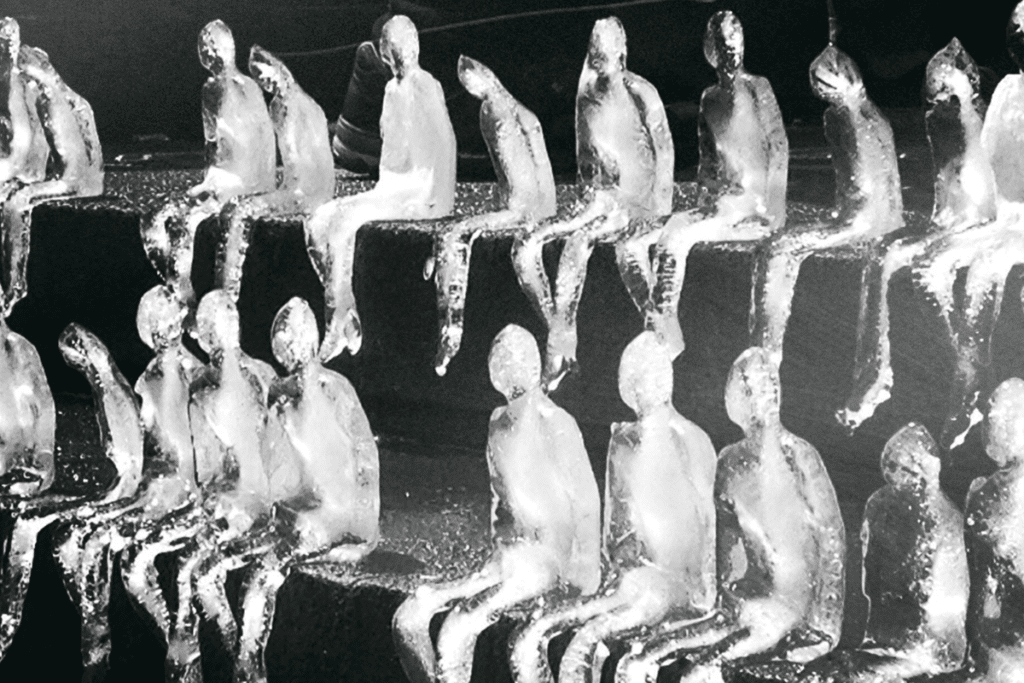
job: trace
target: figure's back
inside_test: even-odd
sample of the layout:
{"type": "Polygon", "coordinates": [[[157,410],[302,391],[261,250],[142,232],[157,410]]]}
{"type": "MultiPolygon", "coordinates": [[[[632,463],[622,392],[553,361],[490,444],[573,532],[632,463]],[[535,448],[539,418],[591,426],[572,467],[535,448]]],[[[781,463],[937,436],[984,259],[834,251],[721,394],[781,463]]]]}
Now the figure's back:
{"type": "Polygon", "coordinates": [[[555,184],[540,123],[536,116],[508,93],[504,92],[483,100],[480,111],[480,128],[491,158],[497,179],[498,190],[507,209],[538,219],[554,215],[557,208],[555,184]]]}
{"type": "Polygon", "coordinates": [[[37,351],[32,344],[0,322],[3,350],[0,354],[0,476],[19,469],[41,479],[5,487],[17,495],[35,495],[49,487],[54,478],[55,406],[37,351]]]}
{"type": "Polygon", "coordinates": [[[6,160],[5,173],[0,174],[0,183],[16,178],[27,183],[44,180],[49,149],[36,108],[39,91],[38,85],[26,78],[20,70],[12,67],[0,75],[0,120],[5,122],[0,126],[0,159],[6,160]]]}
{"type": "MultiPolygon", "coordinates": [[[[268,192],[274,189],[276,182],[276,152],[274,130],[264,99],[263,91],[252,79],[236,71],[234,74],[210,78],[204,88],[218,91],[219,109],[210,113],[215,119],[215,131],[216,156],[212,166],[232,174],[241,181],[240,187],[234,188],[238,195],[268,192]]],[[[234,196],[229,194],[221,198],[228,199],[234,196]]]]}
{"type": "Polygon", "coordinates": [[[1003,201],[1024,202],[1024,128],[1019,124],[1024,117],[1024,74],[1009,74],[1002,79],[993,94],[982,131],[982,142],[995,175],[997,195],[1003,201]]]}
{"type": "Polygon", "coordinates": [[[311,209],[331,199],[335,188],[335,175],[326,117],[321,108],[296,84],[292,84],[285,97],[275,97],[270,106],[270,114],[274,124],[278,147],[281,156],[283,172],[280,190],[295,193],[303,209],[311,209]]]}
{"type": "Polygon", "coordinates": [[[182,347],[165,350],[156,356],[136,382],[135,389],[141,400],[140,412],[147,444],[146,452],[148,461],[162,462],[161,469],[170,472],[176,472],[183,481],[194,482],[195,468],[188,414],[189,390],[192,381],[198,371],[199,363],[188,351],[182,347]]]}

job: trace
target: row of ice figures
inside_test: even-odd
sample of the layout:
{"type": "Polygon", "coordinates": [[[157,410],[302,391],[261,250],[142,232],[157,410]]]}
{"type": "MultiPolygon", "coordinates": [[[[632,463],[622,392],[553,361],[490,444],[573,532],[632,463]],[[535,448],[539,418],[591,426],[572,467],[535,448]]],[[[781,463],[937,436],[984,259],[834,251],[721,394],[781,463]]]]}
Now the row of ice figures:
{"type": "Polygon", "coordinates": [[[101,340],[73,323],[61,335],[58,345],[68,364],[82,372],[90,383],[105,454],[116,470],[109,489],[91,498],[49,493],[54,477],[55,406],[37,352],[29,342],[0,322],[0,485],[0,510],[13,518],[13,527],[0,545],[0,659],[6,653],[20,623],[38,536],[47,527],[54,531],[53,551],[67,590],[82,617],[82,651],[87,679],[102,678],[111,646],[108,612],[113,571],[120,571],[126,591],[146,621],[167,644],[167,679],[200,682],[199,614],[216,624],[227,650],[238,657],[239,680],[265,680],[263,653],[273,620],[277,591],[292,568],[307,562],[353,562],[373,550],[379,538],[379,467],[376,443],[356,393],[348,380],[318,363],[319,332],[311,308],[296,297],[279,310],[272,327],[273,354],[288,373],[280,378],[270,365],[247,356],[239,347],[238,315],[229,294],[217,289],[202,297],[195,316],[196,338],[210,361],[204,365],[182,344],[182,324],[188,309],[172,289],[158,285],[141,298],[137,318],[139,334],[156,355],[131,390],[101,340]],[[225,590],[227,572],[249,566],[242,594],[242,625],[236,623],[225,590]],[[177,559],[176,593],[164,594],[158,578],[156,557],[170,553],[177,559]]]}

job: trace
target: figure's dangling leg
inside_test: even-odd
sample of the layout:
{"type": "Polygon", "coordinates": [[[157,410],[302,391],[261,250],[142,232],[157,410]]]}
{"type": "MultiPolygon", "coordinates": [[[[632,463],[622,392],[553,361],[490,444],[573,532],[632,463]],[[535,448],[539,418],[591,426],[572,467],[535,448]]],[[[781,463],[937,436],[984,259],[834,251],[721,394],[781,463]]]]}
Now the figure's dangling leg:
{"type": "Polygon", "coordinates": [[[215,270],[214,282],[215,288],[222,288],[230,295],[233,301],[237,302],[241,287],[245,258],[248,249],[251,229],[254,218],[267,209],[267,204],[260,195],[239,199],[226,205],[221,214],[221,220],[225,225],[222,236],[219,242],[215,270]]]}
{"type": "Polygon", "coordinates": [[[178,550],[181,542],[191,535],[185,535],[178,539],[160,538],[154,541],[142,543],[133,543],[122,552],[121,565],[122,578],[127,594],[132,597],[137,609],[145,619],[152,619],[165,644],[169,639],[171,617],[160,588],[156,560],[158,556],[178,550]]]}
{"type": "Polygon", "coordinates": [[[81,587],[82,583],[79,573],[84,564],[85,545],[94,527],[87,521],[77,520],[71,523],[63,525],[54,531],[52,539],[53,556],[61,573],[64,587],[73,605],[77,607],[81,605],[82,601],[81,587]]]}
{"type": "Polygon", "coordinates": [[[199,617],[194,605],[193,576],[200,564],[206,561],[213,549],[207,547],[202,547],[180,561],[177,581],[178,595],[178,602],[174,626],[169,633],[167,657],[165,664],[165,680],[169,683],[202,683],[199,637],[199,617]]]}
{"type": "Polygon", "coordinates": [[[271,634],[276,606],[277,593],[285,580],[288,569],[283,567],[275,556],[259,562],[254,573],[247,582],[243,590],[242,605],[242,626],[235,675],[235,683],[264,683],[267,679],[264,655],[266,646],[271,634]]]}
{"type": "Polygon", "coordinates": [[[232,654],[237,654],[238,627],[226,594],[226,582],[228,573],[247,564],[247,559],[239,555],[228,555],[217,553],[208,556],[206,561],[201,564],[194,573],[195,595],[206,619],[216,624],[225,649],[232,654]]]}
{"type": "Polygon", "coordinates": [[[662,231],[659,227],[652,227],[645,232],[615,242],[616,260],[621,279],[634,304],[642,316],[647,317],[653,306],[652,300],[655,278],[654,269],[652,263],[651,250],[661,237],[662,231]]]}
{"type": "Polygon", "coordinates": [[[172,254],[172,262],[168,282],[177,292],[181,300],[188,308],[189,312],[185,322],[185,326],[188,331],[194,327],[194,317],[198,302],[192,282],[192,269],[195,237],[199,226],[204,221],[217,215],[222,207],[218,202],[211,198],[189,208],[182,221],[171,228],[170,235],[172,254]]]}
{"type": "Polygon", "coordinates": [[[0,582],[0,661],[4,657],[21,622],[25,599],[30,581],[38,535],[46,527],[61,518],[60,512],[35,516],[24,516],[15,520],[7,549],[5,564],[2,568],[2,582],[0,582]]]}
{"type": "Polygon", "coordinates": [[[86,671],[90,678],[101,680],[105,673],[111,650],[109,619],[110,589],[116,553],[112,551],[111,546],[113,532],[108,529],[102,529],[91,535],[85,549],[83,570],[79,575],[86,580],[80,589],[82,598],[81,607],[82,620],[81,639],[81,650],[86,671]]]}
{"type": "Polygon", "coordinates": [[[764,251],[755,256],[750,322],[751,344],[763,347],[771,353],[776,363],[781,364],[785,334],[792,307],[792,301],[802,263],[812,253],[794,241],[781,240],[774,240],[764,247],[764,251]]]}
{"type": "Polygon", "coordinates": [[[521,289],[540,318],[549,326],[554,316],[555,306],[550,283],[543,261],[543,249],[550,231],[540,228],[530,233],[516,237],[511,248],[511,256],[517,279],[521,289]]]}
{"type": "Polygon", "coordinates": [[[460,348],[463,331],[463,320],[472,248],[474,242],[479,233],[473,226],[460,223],[449,228],[435,239],[435,279],[439,324],[439,340],[435,361],[435,371],[440,377],[446,373],[448,364],[460,348]]]}
{"type": "Polygon", "coordinates": [[[174,229],[173,224],[180,224],[190,208],[190,202],[186,199],[175,199],[165,204],[151,216],[144,217],[140,222],[140,235],[144,250],[148,259],[163,282],[174,281],[174,250],[172,233],[179,231],[174,229]]]}
{"type": "Polygon", "coordinates": [[[661,666],[686,658],[687,654],[699,652],[710,648],[721,649],[736,633],[727,623],[722,614],[716,611],[708,615],[697,619],[665,623],[659,629],[657,634],[643,641],[634,641],[631,647],[618,663],[615,673],[615,683],[656,683],[661,666]]]}
{"type": "Polygon", "coordinates": [[[674,359],[685,350],[684,336],[679,319],[679,308],[689,253],[697,242],[695,231],[686,229],[687,226],[673,226],[670,222],[656,248],[656,280],[652,296],[652,307],[647,316],[646,327],[657,334],[662,341],[669,349],[674,359]]]}
{"type": "Polygon", "coordinates": [[[3,207],[2,216],[3,244],[3,266],[0,270],[0,283],[5,293],[4,310],[8,315],[14,305],[27,295],[27,266],[29,255],[32,212],[37,205],[47,200],[68,196],[74,194],[72,188],[61,179],[30,184],[12,194],[3,207]]]}
{"type": "Polygon", "coordinates": [[[545,358],[544,380],[549,391],[553,391],[565,376],[574,370],[577,365],[577,314],[585,283],[589,260],[595,245],[590,234],[583,230],[571,234],[566,238],[560,258],[555,288],[555,314],[550,325],[545,358]]]}

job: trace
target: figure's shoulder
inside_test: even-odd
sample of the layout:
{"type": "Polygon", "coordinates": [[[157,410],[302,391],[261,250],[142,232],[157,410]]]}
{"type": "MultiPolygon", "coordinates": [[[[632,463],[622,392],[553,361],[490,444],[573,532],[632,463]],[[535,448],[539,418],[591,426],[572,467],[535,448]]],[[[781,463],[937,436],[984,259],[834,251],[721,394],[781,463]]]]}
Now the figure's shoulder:
{"type": "Polygon", "coordinates": [[[724,483],[743,477],[758,463],[758,459],[748,440],[744,440],[725,446],[718,454],[716,479],[724,483]]]}
{"type": "Polygon", "coordinates": [[[663,115],[664,106],[659,93],[654,85],[641,76],[632,72],[629,71],[625,72],[623,81],[628,92],[635,97],[641,100],[648,112],[655,110],[661,110],[663,115]]]}
{"type": "Polygon", "coordinates": [[[609,446],[609,453],[613,448],[618,449],[633,450],[639,445],[640,441],[639,428],[637,422],[618,422],[612,423],[609,446]]]}
{"type": "Polygon", "coordinates": [[[684,439],[688,447],[693,448],[698,448],[707,452],[716,459],[714,447],[709,436],[701,427],[673,409],[669,424],[673,432],[684,439]]]}

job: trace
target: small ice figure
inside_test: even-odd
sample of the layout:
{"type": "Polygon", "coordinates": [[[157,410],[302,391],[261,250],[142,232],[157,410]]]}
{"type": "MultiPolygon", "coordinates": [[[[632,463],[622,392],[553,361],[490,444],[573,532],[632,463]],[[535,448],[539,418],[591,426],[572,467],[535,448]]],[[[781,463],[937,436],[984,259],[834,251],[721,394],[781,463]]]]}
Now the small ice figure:
{"type": "Polygon", "coordinates": [[[305,217],[334,196],[335,175],[326,117],[322,109],[298,84],[284,63],[258,45],[254,45],[250,52],[249,71],[261,88],[272,97],[269,112],[282,164],[281,181],[277,188],[270,187],[255,195],[236,198],[225,206],[220,217],[225,226],[216,261],[215,286],[222,288],[237,302],[241,287],[244,263],[252,222],[261,217],[305,217]]]}
{"type": "Polygon", "coordinates": [[[1020,494],[1024,484],[1024,381],[1018,378],[1009,378],[992,393],[988,416],[986,453],[999,468],[989,476],[976,479],[970,487],[965,506],[965,533],[969,563],[971,596],[968,615],[972,642],[972,655],[979,673],[978,679],[987,683],[1017,683],[1024,668],[1024,613],[1020,610],[1024,602],[1024,561],[1019,550],[1024,544],[1024,499],[1020,494]]]}
{"type": "Polygon", "coordinates": [[[482,234],[529,230],[536,227],[538,221],[554,215],[557,209],[555,184],[539,119],[507,91],[490,69],[470,57],[460,56],[457,68],[460,80],[469,93],[481,100],[480,127],[489,151],[497,179],[497,189],[503,210],[471,216],[443,226],[435,238],[433,255],[424,272],[428,278],[435,270],[440,336],[434,368],[439,375],[444,375],[451,360],[460,349],[463,330],[463,317],[473,242],[482,234]]]}
{"type": "Polygon", "coordinates": [[[676,357],[685,347],[678,312],[688,255],[697,243],[763,239],[785,224],[788,165],[788,142],[781,113],[768,79],[748,73],[743,66],[744,40],[742,25],[731,11],[723,10],[709,18],[704,40],[704,56],[718,74],[718,83],[706,89],[701,100],[698,130],[700,145],[698,180],[701,201],[699,208],[673,215],[664,226],[655,249],[656,279],[649,304],[644,309],[647,328],[656,331],[676,357]]]}
{"type": "Polygon", "coordinates": [[[191,276],[194,237],[199,224],[219,213],[225,203],[239,196],[270,192],[276,186],[276,152],[273,127],[260,86],[237,69],[234,39],[230,29],[219,19],[205,25],[199,36],[198,49],[200,63],[211,74],[202,88],[202,114],[208,166],[201,183],[189,189],[184,196],[174,199],[157,211],[151,219],[142,221],[141,236],[148,257],[164,281],[176,290],[193,313],[196,305],[191,276]]]}
{"type": "Polygon", "coordinates": [[[814,252],[839,247],[852,247],[872,252],[872,243],[903,226],[901,187],[892,130],[886,118],[868,97],[856,64],[833,44],[829,44],[810,66],[810,81],[815,94],[829,104],[824,114],[824,131],[829,142],[836,179],[835,223],[805,225],[776,233],[756,257],[750,325],[753,343],[764,348],[781,364],[785,331],[791,311],[792,298],[802,262],[814,252]]]}
{"type": "Polygon", "coordinates": [[[3,263],[0,269],[0,283],[5,290],[4,307],[7,312],[27,294],[27,267],[29,251],[31,215],[34,207],[45,201],[65,197],[88,197],[102,194],[104,177],[102,153],[91,106],[65,83],[51,64],[48,55],[40,49],[21,45],[18,61],[19,69],[38,91],[36,102],[37,113],[50,146],[50,167],[53,173],[47,179],[27,184],[11,194],[4,205],[0,221],[3,237],[3,263]]]}
{"type": "Polygon", "coordinates": [[[456,141],[440,84],[419,65],[419,43],[417,31],[410,18],[396,14],[384,24],[380,39],[380,54],[395,76],[386,85],[380,124],[382,146],[378,181],[371,191],[336,199],[318,208],[305,223],[307,248],[313,265],[325,287],[326,331],[320,351],[320,359],[326,363],[347,348],[351,354],[357,353],[362,343],[362,331],[352,287],[353,264],[356,236],[360,227],[370,221],[389,220],[437,219],[450,214],[454,207],[456,160],[456,141]]]}
{"type": "Polygon", "coordinates": [[[600,499],[580,431],[572,417],[548,398],[541,387],[541,358],[534,338],[520,326],[508,325],[496,336],[490,352],[489,368],[492,384],[508,399],[508,406],[496,408],[490,420],[487,453],[492,493],[491,531],[494,550],[484,567],[468,577],[446,584],[422,585],[399,608],[393,620],[393,634],[401,663],[411,682],[422,683],[438,680],[448,683],[468,683],[472,669],[474,647],[479,634],[508,610],[529,607],[537,598],[594,594],[601,582],[600,499]],[[436,657],[430,634],[432,616],[454,605],[439,633],[436,657]]]}
{"type": "Polygon", "coordinates": [[[143,460],[143,438],[138,409],[130,387],[117,368],[103,343],[84,328],[72,322],[61,334],[58,344],[67,364],[83,374],[91,386],[97,421],[106,456],[114,466],[115,474],[110,488],[95,500],[87,501],[59,496],[45,495],[23,501],[12,512],[15,516],[13,528],[4,542],[7,549],[0,572],[0,660],[6,652],[20,623],[34,558],[38,533],[53,523],[74,523],[118,506],[119,502],[133,498],[142,480],[143,460]]]}
{"type": "Polygon", "coordinates": [[[36,106],[39,90],[35,82],[27,77],[20,65],[19,58],[21,48],[20,27],[17,21],[9,16],[0,19],[0,73],[4,74],[0,90],[0,97],[4,102],[4,106],[0,107],[0,127],[4,131],[0,138],[0,204],[12,193],[28,184],[45,180],[49,148],[36,106]]]}
{"type": "Polygon", "coordinates": [[[672,360],[669,352],[652,332],[644,332],[629,344],[623,354],[619,370],[619,393],[638,416],[638,421],[614,424],[609,445],[605,493],[603,548],[606,590],[597,595],[555,604],[532,617],[512,641],[510,664],[518,683],[549,683],[554,680],[548,657],[548,644],[554,636],[574,628],[578,629],[562,659],[557,680],[566,683],[585,680],[589,671],[597,681],[603,664],[600,643],[630,637],[642,629],[653,629],[667,618],[698,617],[709,611],[715,603],[715,509],[713,495],[717,455],[707,433],[675,411],[672,405],[672,360]]]}
{"type": "Polygon", "coordinates": [[[648,249],[652,240],[626,240],[633,219],[649,230],[649,221],[672,213],[674,150],[663,104],[653,84],[626,69],[626,38],[623,26],[615,16],[595,22],[578,87],[576,103],[576,136],[578,176],[584,187],[585,202],[578,205],[569,219],[546,224],[515,241],[513,259],[520,285],[548,327],[544,383],[552,391],[576,364],[576,315],[584,284],[590,255],[597,241],[615,242],[618,265],[625,285],[639,307],[648,301],[652,275],[648,249]],[[565,240],[553,289],[543,264],[543,244],[560,238],[565,240]]]}
{"type": "MultiPolygon", "coordinates": [[[[869,265],[862,285],[860,321],[858,328],[854,389],[844,408],[837,413],[837,419],[850,430],[855,429],[889,398],[893,380],[889,334],[890,318],[888,300],[888,284],[896,272],[913,264],[926,288],[937,301],[959,356],[961,346],[956,343],[950,318],[953,306],[953,286],[958,268],[970,263],[974,249],[962,246],[973,241],[984,242],[984,235],[999,227],[989,226],[978,233],[977,226],[989,224],[996,215],[994,174],[980,141],[986,106],[979,92],[980,75],[976,65],[957,39],[953,39],[929,61],[925,75],[926,126],[935,169],[935,196],[930,230],[924,235],[880,244],[881,257],[869,265]]],[[[962,382],[967,380],[964,370],[973,367],[968,363],[957,370],[962,382]]],[[[943,442],[947,447],[955,435],[945,430],[943,442]]]]}
{"type": "Polygon", "coordinates": [[[697,666],[693,676],[717,669],[723,660],[739,660],[808,662],[830,651],[839,641],[845,593],[845,531],[836,495],[820,456],[812,445],[787,431],[780,422],[780,386],[777,365],[771,353],[757,346],[742,353],[733,366],[726,385],[726,407],[730,419],[744,430],[745,439],[724,449],[719,454],[715,485],[718,604],[706,618],[668,621],[651,637],[638,641],[617,667],[618,681],[654,681],[661,665],[683,657],[697,666]]]}
{"type": "Polygon", "coordinates": [[[862,553],[862,590],[869,603],[864,640],[859,650],[844,652],[834,660],[811,665],[800,679],[812,683],[846,683],[906,679],[955,671],[962,666],[967,646],[965,624],[969,592],[969,581],[962,514],[941,489],[939,479],[941,465],[937,445],[925,428],[911,422],[890,438],[883,451],[880,465],[886,484],[867,500],[861,531],[862,553]]]}

